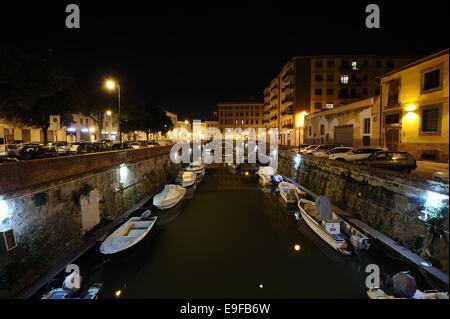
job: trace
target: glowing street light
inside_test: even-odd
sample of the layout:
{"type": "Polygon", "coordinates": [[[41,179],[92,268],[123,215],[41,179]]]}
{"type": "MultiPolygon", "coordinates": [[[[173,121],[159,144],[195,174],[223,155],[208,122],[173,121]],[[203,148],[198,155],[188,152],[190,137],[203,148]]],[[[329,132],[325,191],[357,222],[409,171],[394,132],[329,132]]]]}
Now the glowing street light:
{"type": "Polygon", "coordinates": [[[112,115],[112,111],[111,110],[107,110],[106,113],[107,116],[111,116],[112,115]]]}
{"type": "MultiPolygon", "coordinates": [[[[105,85],[106,89],[110,91],[115,91],[113,90],[117,89],[118,101],[118,124],[119,122],[118,129],[119,141],[122,142],[122,137],[120,128],[121,118],[121,92],[119,83],[111,79],[105,81],[105,85]]],[[[108,110],[107,113],[107,115],[109,115],[113,113],[110,111],[109,110],[110,114],[108,114],[108,110]]]]}

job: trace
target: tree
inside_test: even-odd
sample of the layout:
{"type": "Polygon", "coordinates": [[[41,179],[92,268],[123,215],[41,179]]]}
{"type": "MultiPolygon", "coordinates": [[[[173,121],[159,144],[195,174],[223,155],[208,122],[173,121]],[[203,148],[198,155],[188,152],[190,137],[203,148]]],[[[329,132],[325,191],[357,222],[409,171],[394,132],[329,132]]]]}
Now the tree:
{"type": "Polygon", "coordinates": [[[20,55],[16,58],[11,56],[15,51],[11,49],[7,49],[3,48],[0,53],[5,59],[6,63],[11,63],[12,66],[5,69],[1,68],[0,77],[0,111],[3,117],[9,120],[23,125],[37,127],[41,128],[43,132],[44,142],[48,142],[47,133],[49,125],[49,118],[51,114],[60,115],[62,124],[67,125],[71,123],[71,113],[80,109],[84,104],[84,98],[77,88],[73,79],[62,76],[55,66],[45,58],[36,56],[20,55]]]}
{"type": "Polygon", "coordinates": [[[135,104],[133,108],[128,108],[127,113],[127,119],[123,127],[125,131],[142,131],[146,133],[147,140],[149,140],[149,134],[153,132],[161,132],[164,134],[171,129],[173,125],[169,117],[167,117],[166,113],[160,106],[156,106],[150,103],[146,103],[143,105],[135,104]]]}

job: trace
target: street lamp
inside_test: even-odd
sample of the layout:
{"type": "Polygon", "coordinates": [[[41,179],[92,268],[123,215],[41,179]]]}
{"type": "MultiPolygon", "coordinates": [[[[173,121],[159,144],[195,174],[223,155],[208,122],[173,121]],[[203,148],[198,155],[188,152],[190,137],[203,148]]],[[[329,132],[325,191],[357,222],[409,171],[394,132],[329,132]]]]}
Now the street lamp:
{"type": "MultiPolygon", "coordinates": [[[[119,141],[122,142],[122,138],[120,126],[121,120],[121,94],[120,87],[119,83],[115,81],[110,79],[111,80],[106,80],[105,85],[106,89],[110,91],[112,91],[116,89],[117,87],[118,101],[118,129],[119,141]]],[[[110,115],[113,113],[110,111],[107,111],[107,115],[110,115]]]]}
{"type": "Polygon", "coordinates": [[[111,116],[112,115],[112,111],[111,110],[107,110],[106,113],[107,116],[111,116]]]}

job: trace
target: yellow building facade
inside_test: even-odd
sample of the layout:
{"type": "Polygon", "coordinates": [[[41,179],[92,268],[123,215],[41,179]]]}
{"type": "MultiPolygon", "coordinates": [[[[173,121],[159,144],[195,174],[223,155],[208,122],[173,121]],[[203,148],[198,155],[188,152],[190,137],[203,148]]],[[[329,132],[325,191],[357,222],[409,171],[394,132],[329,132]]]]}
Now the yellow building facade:
{"type": "Polygon", "coordinates": [[[448,71],[449,53],[448,49],[417,61],[382,76],[382,88],[381,92],[382,102],[382,116],[383,122],[382,143],[389,149],[410,152],[417,160],[433,160],[441,162],[448,162],[449,134],[449,94],[448,71]]]}

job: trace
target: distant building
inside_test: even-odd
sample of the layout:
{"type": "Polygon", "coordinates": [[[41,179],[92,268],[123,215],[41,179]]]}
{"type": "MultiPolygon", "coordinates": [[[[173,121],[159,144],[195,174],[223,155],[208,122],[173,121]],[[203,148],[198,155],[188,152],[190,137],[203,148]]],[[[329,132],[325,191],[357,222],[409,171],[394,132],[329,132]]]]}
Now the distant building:
{"type": "Polygon", "coordinates": [[[382,96],[383,142],[386,147],[394,151],[408,151],[417,159],[442,161],[448,162],[449,140],[449,84],[448,80],[449,70],[449,49],[440,52],[421,59],[390,72],[382,76],[382,96]]]}
{"type": "Polygon", "coordinates": [[[264,119],[263,113],[264,109],[263,103],[259,102],[247,102],[224,102],[218,103],[218,124],[221,131],[224,132],[224,129],[230,128],[231,129],[240,128],[244,129],[251,128],[255,129],[264,127],[263,119],[264,119]]]}
{"type": "Polygon", "coordinates": [[[178,121],[178,117],[177,114],[167,111],[166,112],[166,116],[169,117],[173,125],[174,128],[176,126],[178,121]]]}
{"type": "Polygon", "coordinates": [[[304,142],[302,122],[305,115],[338,107],[378,95],[380,90],[376,80],[382,74],[413,61],[413,58],[397,57],[381,57],[370,55],[350,55],[346,56],[301,56],[295,57],[284,66],[281,71],[264,90],[265,107],[264,112],[264,123],[267,128],[278,127],[280,135],[280,143],[284,145],[298,145],[304,142]]]}

